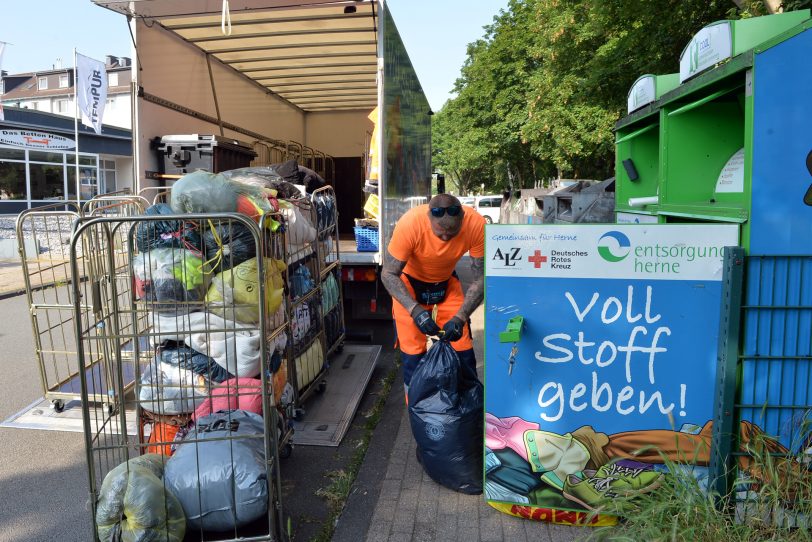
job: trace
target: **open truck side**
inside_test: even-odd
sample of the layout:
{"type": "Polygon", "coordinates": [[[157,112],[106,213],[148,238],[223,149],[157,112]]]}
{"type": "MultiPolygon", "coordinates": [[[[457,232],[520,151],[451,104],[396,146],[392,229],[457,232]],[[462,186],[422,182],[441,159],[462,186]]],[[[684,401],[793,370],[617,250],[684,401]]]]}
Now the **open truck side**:
{"type": "Polygon", "coordinates": [[[430,196],[430,108],[385,1],[265,0],[232,0],[226,14],[221,0],[93,0],[96,4],[129,16],[134,43],[133,124],[135,190],[172,184],[159,176],[161,159],[155,149],[157,138],[172,134],[211,134],[248,143],[258,153],[251,165],[262,165],[292,157],[323,174],[337,192],[342,261],[345,271],[345,298],[355,315],[389,315],[389,299],[377,277],[383,254],[397,219],[409,208],[430,196]],[[374,125],[368,117],[377,106],[377,127],[379,215],[378,251],[358,252],[353,236],[354,219],[363,217],[367,156],[374,125]]]}

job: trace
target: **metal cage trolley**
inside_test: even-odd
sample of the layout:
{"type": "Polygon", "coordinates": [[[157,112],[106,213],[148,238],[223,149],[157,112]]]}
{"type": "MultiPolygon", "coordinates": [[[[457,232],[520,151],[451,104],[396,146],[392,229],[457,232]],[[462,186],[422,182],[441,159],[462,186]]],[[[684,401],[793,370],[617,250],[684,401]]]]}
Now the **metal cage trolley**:
{"type": "Polygon", "coordinates": [[[325,356],[328,360],[332,354],[341,352],[344,344],[345,332],[343,294],[341,286],[341,267],[339,247],[337,200],[332,186],[326,186],[313,192],[311,199],[316,215],[319,280],[321,284],[322,306],[322,316],[325,340],[325,356]]]}
{"type": "Polygon", "coordinates": [[[328,366],[326,362],[319,257],[319,249],[316,208],[308,197],[279,200],[284,234],[284,255],[287,277],[286,303],[290,333],[290,339],[287,351],[289,376],[293,389],[293,417],[301,417],[304,413],[303,404],[312,393],[324,391],[327,385],[326,372],[328,366]]]}
{"type": "MultiPolygon", "coordinates": [[[[231,541],[275,541],[284,539],[279,468],[280,438],[289,433],[279,400],[287,383],[283,354],[288,349],[288,325],[284,294],[284,262],[268,256],[276,221],[266,216],[261,227],[248,216],[236,214],[162,215],[82,219],[70,242],[79,362],[106,356],[113,372],[114,392],[122,398],[111,413],[84,406],[83,412],[93,530],[98,541],[127,539],[231,541]],[[84,310],[80,277],[80,247],[89,242],[107,245],[106,258],[98,262],[97,277],[102,292],[99,310],[84,310]],[[110,249],[122,237],[126,238],[128,302],[123,303],[118,291],[120,269],[110,249]],[[130,359],[136,383],[131,392],[124,389],[123,373],[130,359]]],[[[83,400],[92,396],[106,385],[88,373],[81,381],[83,400]]]]}
{"type": "MultiPolygon", "coordinates": [[[[115,196],[102,195],[85,202],[83,210],[76,203],[66,202],[35,208],[19,213],[16,224],[16,232],[34,341],[36,360],[39,370],[44,398],[50,401],[57,412],[61,412],[67,403],[81,398],[79,377],[82,371],[94,372],[98,378],[107,383],[106,389],[99,388],[89,399],[93,402],[111,407],[116,398],[111,392],[110,368],[103,363],[107,358],[87,358],[81,370],[76,364],[76,351],[74,317],[75,303],[72,294],[70,240],[74,225],[86,213],[113,215],[141,213],[143,209],[139,200],[123,194],[115,196]]],[[[100,310],[101,304],[99,282],[93,279],[96,261],[107,256],[101,252],[106,247],[98,247],[90,237],[86,235],[77,246],[74,255],[79,273],[77,286],[82,292],[82,311],[100,310]]],[[[121,262],[121,245],[111,245],[121,262]]],[[[120,290],[122,295],[128,293],[123,286],[120,290]]]]}

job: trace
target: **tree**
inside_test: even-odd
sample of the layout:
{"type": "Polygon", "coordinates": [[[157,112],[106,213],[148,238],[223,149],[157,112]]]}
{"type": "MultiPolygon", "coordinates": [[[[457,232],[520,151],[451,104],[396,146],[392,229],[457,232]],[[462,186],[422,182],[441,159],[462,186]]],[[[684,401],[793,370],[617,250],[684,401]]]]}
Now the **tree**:
{"type": "Polygon", "coordinates": [[[433,117],[432,128],[432,159],[434,169],[446,173],[455,186],[459,194],[468,195],[477,185],[479,180],[488,175],[487,143],[485,130],[466,125],[467,113],[460,109],[461,103],[452,99],[433,117]]]}
{"type": "Polygon", "coordinates": [[[462,190],[483,182],[490,190],[526,187],[553,176],[601,179],[614,174],[614,125],[625,113],[627,91],[640,75],[678,72],[680,54],[693,35],[705,25],[718,20],[767,14],[777,9],[792,10],[810,6],[812,0],[784,0],[778,5],[772,0],[705,0],[511,0],[486,28],[484,37],[468,46],[468,55],[454,89],[458,95],[446,104],[435,119],[435,165],[460,181],[462,190]]]}
{"type": "Polygon", "coordinates": [[[539,158],[554,161],[560,175],[569,177],[604,178],[612,175],[614,149],[612,127],[625,111],[626,94],[635,79],[645,73],[669,73],[677,70],[681,51],[696,31],[706,24],[726,17],[730,7],[728,0],[603,0],[599,2],[584,0],[539,0],[535,2],[533,32],[538,38],[532,52],[539,66],[530,79],[529,118],[522,131],[539,158]]]}

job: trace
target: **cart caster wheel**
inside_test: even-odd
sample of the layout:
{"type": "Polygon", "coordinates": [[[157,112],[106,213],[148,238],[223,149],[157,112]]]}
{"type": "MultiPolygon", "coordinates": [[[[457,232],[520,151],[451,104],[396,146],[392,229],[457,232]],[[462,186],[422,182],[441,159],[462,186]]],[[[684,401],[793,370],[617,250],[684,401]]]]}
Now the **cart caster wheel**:
{"type": "Polygon", "coordinates": [[[305,413],[305,409],[301,408],[294,408],[292,418],[297,421],[302,419],[304,417],[305,413]]]}
{"type": "Polygon", "coordinates": [[[64,401],[60,399],[55,399],[57,400],[52,400],[51,407],[55,412],[60,413],[64,411],[64,407],[65,407],[64,401]]]}
{"type": "Polygon", "coordinates": [[[105,406],[105,410],[109,416],[114,414],[116,409],[115,405],[111,404],[106,404],[105,406]]]}
{"type": "Polygon", "coordinates": [[[280,459],[286,459],[290,457],[292,455],[293,447],[290,443],[286,443],[279,451],[279,455],[280,459]]]}
{"type": "Polygon", "coordinates": [[[326,391],[327,385],[327,381],[325,380],[321,380],[316,386],[315,391],[320,394],[322,394],[326,391]]]}
{"type": "Polygon", "coordinates": [[[343,342],[336,346],[336,347],[334,351],[337,354],[341,354],[343,351],[344,347],[344,343],[343,342]]]}

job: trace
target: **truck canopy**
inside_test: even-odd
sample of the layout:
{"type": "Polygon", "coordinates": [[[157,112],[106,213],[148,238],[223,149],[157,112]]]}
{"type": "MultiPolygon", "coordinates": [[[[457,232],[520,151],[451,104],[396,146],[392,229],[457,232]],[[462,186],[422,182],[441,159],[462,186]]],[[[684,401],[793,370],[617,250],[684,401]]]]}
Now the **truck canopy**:
{"type": "MultiPolygon", "coordinates": [[[[418,198],[430,195],[430,108],[384,1],[270,0],[230,0],[230,9],[224,13],[222,0],[92,0],[97,4],[130,17],[135,46],[133,139],[136,188],[159,185],[149,173],[161,170],[153,140],[169,134],[213,134],[249,143],[258,155],[251,165],[263,165],[294,157],[332,182],[339,197],[340,232],[352,235],[355,218],[363,218],[365,169],[373,125],[368,116],[378,105],[380,178],[380,246],[384,246],[398,217],[418,198]]],[[[360,259],[381,262],[380,253],[369,253],[360,259]]]]}

